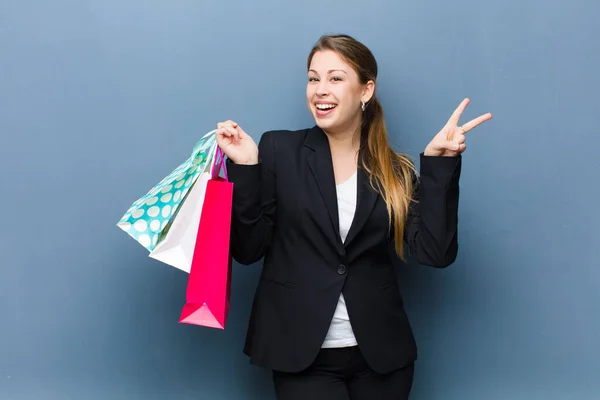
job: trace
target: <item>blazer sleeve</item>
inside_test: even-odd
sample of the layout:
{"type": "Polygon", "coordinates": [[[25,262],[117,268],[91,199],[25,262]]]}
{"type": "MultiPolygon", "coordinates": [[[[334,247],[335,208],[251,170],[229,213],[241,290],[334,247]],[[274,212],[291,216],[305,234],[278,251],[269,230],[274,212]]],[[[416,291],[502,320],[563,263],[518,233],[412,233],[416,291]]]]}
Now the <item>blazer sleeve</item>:
{"type": "Polygon", "coordinates": [[[272,240],[275,221],[276,197],[275,152],[273,138],[270,132],[266,132],[262,136],[259,143],[259,163],[255,165],[239,165],[228,160],[227,169],[229,180],[234,184],[233,195],[231,230],[231,242],[230,247],[233,258],[242,265],[249,265],[258,261],[263,257],[272,240]]]}
{"type": "Polygon", "coordinates": [[[426,156],[421,152],[420,159],[420,178],[416,180],[414,197],[417,201],[411,203],[405,229],[404,239],[414,259],[421,264],[434,267],[447,267],[455,261],[458,250],[457,232],[459,193],[459,182],[462,160],[462,156],[453,157],[433,156],[426,156]]]}

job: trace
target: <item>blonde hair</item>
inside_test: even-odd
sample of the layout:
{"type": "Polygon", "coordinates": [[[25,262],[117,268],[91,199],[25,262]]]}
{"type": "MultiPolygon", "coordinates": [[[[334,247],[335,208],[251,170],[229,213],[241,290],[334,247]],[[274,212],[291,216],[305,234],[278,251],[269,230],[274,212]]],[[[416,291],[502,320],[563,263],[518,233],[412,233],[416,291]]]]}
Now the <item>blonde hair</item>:
{"type": "MultiPolygon", "coordinates": [[[[361,133],[361,158],[358,163],[369,173],[371,186],[382,196],[385,201],[390,218],[389,223],[393,226],[396,252],[400,258],[405,259],[404,248],[404,230],[409,211],[410,204],[413,200],[413,193],[415,184],[413,180],[417,175],[416,168],[408,156],[395,153],[389,145],[388,134],[384,119],[383,109],[375,94],[366,105],[363,114],[361,133]]],[[[357,73],[362,84],[371,81],[375,82],[377,77],[377,63],[371,51],[364,45],[350,36],[344,35],[327,35],[320,38],[310,53],[308,59],[308,69],[314,55],[317,51],[328,50],[334,51],[353,67],[357,73]]]]}

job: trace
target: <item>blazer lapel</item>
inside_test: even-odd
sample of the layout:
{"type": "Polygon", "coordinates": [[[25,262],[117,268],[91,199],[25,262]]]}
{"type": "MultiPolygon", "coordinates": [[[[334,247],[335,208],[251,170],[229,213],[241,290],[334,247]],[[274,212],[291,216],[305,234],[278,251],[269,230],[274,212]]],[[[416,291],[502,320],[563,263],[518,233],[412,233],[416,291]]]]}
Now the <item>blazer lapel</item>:
{"type": "Polygon", "coordinates": [[[357,174],[357,201],[355,214],[350,228],[344,244],[346,248],[357,236],[367,221],[373,210],[379,195],[371,186],[368,172],[364,170],[359,163],[357,174]]]}
{"type": "Polygon", "coordinates": [[[331,153],[328,140],[325,133],[317,125],[308,131],[305,143],[306,146],[313,150],[307,157],[307,161],[316,183],[321,196],[323,199],[329,215],[335,237],[333,239],[337,249],[343,252],[343,248],[339,231],[339,220],[336,185],[331,153]]]}
{"type": "Polygon", "coordinates": [[[325,133],[317,125],[309,130],[304,144],[313,150],[306,158],[328,212],[335,236],[334,241],[341,254],[345,253],[345,248],[356,238],[367,221],[373,210],[379,195],[371,186],[368,173],[359,164],[357,172],[357,201],[355,213],[349,232],[344,243],[342,243],[339,231],[339,218],[335,178],[330,147],[325,133]]]}

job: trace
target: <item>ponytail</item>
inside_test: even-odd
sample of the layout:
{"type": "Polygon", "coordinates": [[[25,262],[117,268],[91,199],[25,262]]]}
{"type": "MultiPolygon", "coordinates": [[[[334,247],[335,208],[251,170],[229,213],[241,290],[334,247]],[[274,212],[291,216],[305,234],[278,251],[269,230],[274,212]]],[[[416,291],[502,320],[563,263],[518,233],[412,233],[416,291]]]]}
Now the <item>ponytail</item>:
{"type": "Polygon", "coordinates": [[[389,222],[394,234],[396,252],[401,259],[405,261],[404,246],[404,232],[410,204],[413,199],[414,184],[413,179],[417,173],[414,165],[407,156],[395,153],[390,147],[384,117],[383,109],[378,99],[374,96],[365,108],[361,135],[362,157],[359,161],[365,170],[369,173],[371,186],[384,198],[390,218],[389,222]]]}

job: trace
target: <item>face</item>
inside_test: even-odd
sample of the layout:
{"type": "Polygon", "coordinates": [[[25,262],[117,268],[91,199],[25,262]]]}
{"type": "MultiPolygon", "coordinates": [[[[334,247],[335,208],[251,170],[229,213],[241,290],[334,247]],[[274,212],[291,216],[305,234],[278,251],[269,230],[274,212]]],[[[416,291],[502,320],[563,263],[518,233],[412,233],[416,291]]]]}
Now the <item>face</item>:
{"type": "Polygon", "coordinates": [[[306,91],[308,106],[318,126],[328,133],[344,132],[358,129],[361,123],[362,117],[361,101],[367,102],[371,99],[374,89],[374,84],[371,80],[366,84],[361,84],[357,72],[335,52],[329,51],[317,51],[312,58],[308,74],[308,81],[306,91]]]}

